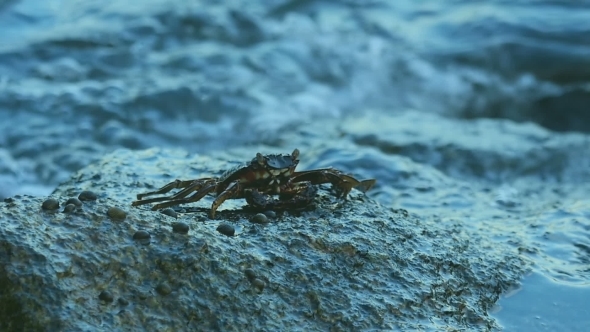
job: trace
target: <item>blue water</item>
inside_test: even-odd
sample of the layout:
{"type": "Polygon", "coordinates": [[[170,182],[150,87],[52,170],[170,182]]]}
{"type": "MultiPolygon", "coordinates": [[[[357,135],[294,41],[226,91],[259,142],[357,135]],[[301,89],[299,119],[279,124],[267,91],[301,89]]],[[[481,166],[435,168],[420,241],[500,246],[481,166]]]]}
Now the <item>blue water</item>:
{"type": "MultiPolygon", "coordinates": [[[[334,165],[378,180],[381,184],[371,195],[384,205],[406,208],[420,214],[438,213],[483,224],[497,217],[507,221],[514,212],[528,225],[543,224],[533,232],[517,229],[529,243],[538,244],[540,255],[531,254],[539,274],[576,283],[550,283],[539,277],[524,279],[521,294],[502,300],[499,321],[509,330],[522,330],[543,321],[549,326],[580,327],[539,310],[540,320],[521,321],[537,312],[525,304],[559,290],[566,302],[578,295],[571,287],[588,292],[588,208],[573,208],[588,202],[574,184],[588,182],[584,149],[573,143],[572,154],[579,152],[580,161],[567,166],[559,163],[562,154],[550,154],[537,165],[524,167],[532,156],[515,156],[500,163],[489,162],[479,150],[506,152],[514,141],[501,141],[501,131],[482,131],[482,144],[465,144],[464,158],[438,152],[465,142],[452,126],[471,126],[453,119],[494,119],[500,128],[505,123],[526,123],[511,134],[522,139],[517,146],[542,144],[552,139],[584,141],[590,131],[590,6],[587,1],[337,1],[212,1],[148,0],[138,4],[116,1],[26,0],[0,2],[0,199],[17,194],[47,195],[73,172],[118,148],[141,149],[152,147],[179,148],[195,153],[215,153],[237,147],[273,147],[289,145],[286,137],[301,145],[310,144],[303,167],[334,165]],[[393,144],[381,145],[367,132],[356,133],[356,147],[322,147],[322,128],[329,132],[343,124],[343,136],[356,132],[342,119],[392,117],[408,110],[417,116],[399,118],[402,136],[391,135],[393,144]],[[432,188],[447,182],[440,172],[471,185],[472,197],[458,195],[459,190],[433,197],[432,188]],[[562,188],[561,182],[544,183],[548,177],[564,180],[573,189],[558,195],[548,189],[535,198],[531,188],[562,188]],[[556,216],[554,203],[576,211],[573,216],[556,216]],[[510,197],[531,197],[531,203],[513,203],[510,197]],[[512,181],[523,173],[530,179],[515,185],[512,181]],[[407,162],[391,158],[391,154],[408,156],[407,162]],[[567,232],[554,228],[562,222],[567,224],[567,232]],[[570,261],[571,270],[556,267],[570,261]],[[488,210],[494,194],[498,203],[488,210]]],[[[396,120],[373,122],[373,130],[386,138],[396,120]]],[[[585,314],[574,307],[569,310],[573,318],[585,314]]],[[[451,188],[461,186],[455,182],[447,184],[451,188]]]]}
{"type": "Polygon", "coordinates": [[[590,296],[590,288],[588,284],[583,286],[573,285],[564,285],[559,281],[552,280],[540,274],[536,273],[527,277],[524,282],[527,286],[513,292],[500,300],[495,315],[507,331],[561,331],[580,332],[587,331],[590,327],[590,308],[587,301],[590,296]]]}

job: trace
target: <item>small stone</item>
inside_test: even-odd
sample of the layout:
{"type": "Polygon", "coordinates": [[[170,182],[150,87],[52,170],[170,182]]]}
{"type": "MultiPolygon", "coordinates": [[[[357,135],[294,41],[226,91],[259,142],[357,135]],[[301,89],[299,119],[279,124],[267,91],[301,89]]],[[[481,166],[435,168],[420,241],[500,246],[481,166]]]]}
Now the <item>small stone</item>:
{"type": "Polygon", "coordinates": [[[265,214],[261,213],[257,213],[257,214],[253,216],[250,220],[252,223],[263,224],[267,224],[269,221],[268,217],[265,214]]]}
{"type": "Polygon", "coordinates": [[[49,198],[42,203],[42,209],[45,210],[55,210],[59,208],[59,201],[53,198],[49,198]]]}
{"type": "Polygon", "coordinates": [[[171,293],[172,291],[172,289],[168,284],[164,283],[160,283],[156,288],[156,290],[160,295],[165,296],[171,293]]]}
{"type": "Polygon", "coordinates": [[[187,234],[189,230],[189,226],[185,223],[181,222],[174,222],[172,225],[172,229],[174,233],[187,234]]]}
{"type": "Polygon", "coordinates": [[[163,214],[172,217],[177,218],[177,212],[170,208],[165,208],[167,209],[161,210],[162,215],[163,214]]]}
{"type": "Polygon", "coordinates": [[[75,205],[76,207],[80,207],[82,206],[82,202],[77,198],[71,198],[67,200],[66,205],[71,204],[75,205]]]}
{"type": "Polygon", "coordinates": [[[113,295],[109,292],[109,291],[105,290],[101,292],[98,297],[99,299],[100,300],[107,303],[111,303],[114,299],[113,295]]]}
{"type": "Polygon", "coordinates": [[[277,214],[276,213],[275,211],[270,210],[268,211],[262,212],[270,219],[275,219],[277,214]]]}
{"type": "Polygon", "coordinates": [[[109,207],[109,209],[107,211],[107,215],[112,219],[120,220],[124,220],[126,217],[127,213],[121,209],[117,207],[109,207]]]}
{"type": "Polygon", "coordinates": [[[258,278],[256,278],[251,281],[251,285],[256,288],[259,292],[262,292],[265,286],[265,282],[262,280],[258,278]]]}
{"type": "Polygon", "coordinates": [[[83,191],[79,194],[78,199],[81,201],[93,201],[97,200],[97,196],[94,192],[90,191],[83,191]]]}
{"type": "Polygon", "coordinates": [[[129,301],[124,298],[119,298],[118,301],[119,305],[123,306],[127,306],[129,303],[129,301]]]}
{"type": "Polygon", "coordinates": [[[14,201],[14,199],[10,197],[9,198],[5,198],[4,201],[6,203],[13,203],[14,201]]]}
{"type": "Polygon", "coordinates": [[[235,228],[231,224],[223,223],[217,227],[217,231],[227,236],[234,236],[235,232],[235,228]]]}
{"type": "Polygon", "coordinates": [[[245,275],[251,283],[256,277],[256,274],[254,270],[252,269],[246,269],[244,272],[245,275]]]}
{"type": "Polygon", "coordinates": [[[151,236],[148,232],[143,230],[139,230],[133,235],[133,239],[137,241],[142,244],[146,245],[150,243],[150,240],[151,236]]]}
{"type": "Polygon", "coordinates": [[[76,206],[73,204],[67,204],[64,209],[63,212],[64,213],[72,213],[74,210],[75,212],[76,206]]]}

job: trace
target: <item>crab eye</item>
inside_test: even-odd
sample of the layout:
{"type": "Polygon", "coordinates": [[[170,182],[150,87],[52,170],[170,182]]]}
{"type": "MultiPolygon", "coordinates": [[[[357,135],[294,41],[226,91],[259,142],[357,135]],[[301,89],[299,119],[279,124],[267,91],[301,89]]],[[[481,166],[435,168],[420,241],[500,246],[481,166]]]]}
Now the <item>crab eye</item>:
{"type": "Polygon", "coordinates": [[[295,148],[292,153],[291,155],[291,159],[294,160],[296,160],[298,157],[300,153],[298,149],[296,148],[295,148]]]}
{"type": "Polygon", "coordinates": [[[265,160],[263,155],[261,153],[257,153],[256,155],[256,159],[257,161],[260,165],[264,165],[265,164],[265,160]]]}

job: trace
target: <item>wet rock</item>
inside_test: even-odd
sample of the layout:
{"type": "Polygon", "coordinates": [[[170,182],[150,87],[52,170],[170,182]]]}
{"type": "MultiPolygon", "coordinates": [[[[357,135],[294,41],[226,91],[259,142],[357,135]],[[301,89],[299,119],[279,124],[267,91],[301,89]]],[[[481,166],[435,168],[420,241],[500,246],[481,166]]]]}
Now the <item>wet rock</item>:
{"type": "Polygon", "coordinates": [[[71,213],[75,211],[76,209],[76,205],[72,204],[67,204],[64,208],[63,213],[71,213]]]}
{"type": "Polygon", "coordinates": [[[256,272],[252,269],[246,269],[244,272],[245,275],[250,282],[256,278],[256,272]]]}
{"type": "Polygon", "coordinates": [[[227,236],[234,236],[235,232],[235,229],[233,225],[226,223],[221,223],[216,229],[218,232],[227,236]]]}
{"type": "Polygon", "coordinates": [[[156,290],[160,295],[165,296],[171,293],[172,292],[172,288],[166,283],[161,283],[156,286],[156,290]]]}
{"type": "Polygon", "coordinates": [[[112,294],[112,293],[107,290],[105,290],[101,292],[98,297],[99,299],[100,300],[106,303],[110,303],[113,302],[114,298],[112,294]]]}
{"type": "Polygon", "coordinates": [[[57,199],[53,198],[49,198],[42,203],[42,209],[45,210],[50,211],[57,210],[59,207],[59,202],[57,199]]]}
{"type": "Polygon", "coordinates": [[[127,212],[126,212],[120,208],[116,207],[109,207],[107,211],[107,216],[108,214],[109,218],[116,220],[123,220],[126,218],[127,214],[127,212]]]}
{"type": "Polygon", "coordinates": [[[146,231],[142,230],[139,230],[133,235],[133,239],[140,243],[145,245],[149,244],[151,239],[151,235],[146,231]]]}
{"type": "Polygon", "coordinates": [[[161,209],[161,213],[168,216],[176,218],[178,217],[178,213],[172,209],[171,208],[167,208],[162,210],[161,209]]]}
{"type": "Polygon", "coordinates": [[[252,286],[258,290],[260,292],[262,292],[263,291],[265,286],[266,286],[266,283],[262,280],[258,278],[254,278],[251,282],[252,286]]]}
{"type": "Polygon", "coordinates": [[[182,222],[176,222],[172,224],[172,228],[173,232],[181,234],[187,234],[189,230],[189,226],[186,223],[182,222]]]}
{"type": "Polygon", "coordinates": [[[257,214],[253,216],[250,220],[252,223],[263,224],[267,224],[269,221],[268,217],[265,214],[261,213],[257,213],[257,214]]]}
{"type": "Polygon", "coordinates": [[[121,298],[118,299],[118,301],[119,305],[123,306],[127,306],[129,303],[130,302],[126,299],[121,297],[121,298]]]}
{"type": "Polygon", "coordinates": [[[82,202],[77,198],[70,198],[66,201],[66,205],[72,204],[76,207],[82,207],[82,202]]]}
{"type": "Polygon", "coordinates": [[[98,197],[97,196],[94,192],[90,191],[83,191],[79,194],[78,199],[81,201],[96,201],[98,197]]]}
{"type": "Polygon", "coordinates": [[[269,218],[270,219],[275,219],[277,215],[275,211],[270,210],[268,211],[263,212],[265,216],[269,218]]]}
{"type": "MultiPolygon", "coordinates": [[[[279,325],[286,330],[394,330],[400,326],[410,329],[481,330],[481,326],[498,326],[486,312],[502,292],[515,284],[527,269],[527,262],[518,252],[527,249],[526,243],[513,241],[518,232],[502,234],[504,242],[491,241],[487,233],[469,225],[438,220],[420,219],[415,214],[384,208],[354,189],[344,205],[327,190],[320,189],[315,209],[300,213],[285,213],[275,227],[259,227],[246,223],[243,228],[260,228],[256,233],[245,232],[237,243],[220,236],[212,219],[195,223],[196,214],[181,214],[177,220],[162,217],[159,212],[129,207],[125,222],[110,222],[106,213],[71,214],[59,222],[43,213],[30,214],[44,202],[42,198],[16,199],[12,206],[0,203],[0,223],[0,286],[4,300],[17,305],[30,318],[22,330],[34,330],[33,326],[43,323],[43,330],[215,330],[242,331],[244,321],[248,321],[253,331],[279,325]],[[118,297],[144,303],[140,311],[128,310],[115,321],[87,315],[96,310],[96,301],[111,303],[118,297]],[[171,229],[174,221],[189,224],[195,236],[186,237],[186,241],[173,241],[169,231],[148,246],[130,244],[130,229],[139,230],[133,236],[134,242],[149,241],[159,228],[171,229]],[[252,293],[241,290],[246,279],[251,289],[267,297],[261,305],[272,305],[271,311],[252,305],[252,293]],[[471,319],[466,321],[462,310],[446,310],[450,303],[469,309],[471,319]],[[419,317],[446,317],[433,324],[415,318],[419,317]],[[257,269],[262,264],[270,271],[268,281],[257,269]],[[180,288],[163,281],[172,279],[183,284],[180,288]],[[229,309],[232,314],[220,318],[219,313],[229,309]],[[12,248],[10,257],[1,248],[12,248]],[[101,295],[106,284],[110,295],[101,295]],[[383,297],[395,302],[373,301],[383,297]],[[55,244],[48,248],[48,239],[55,244]],[[13,232],[20,226],[24,231],[13,232]]],[[[138,191],[136,178],[129,175],[141,173],[145,179],[160,179],[163,174],[180,174],[190,165],[209,165],[201,172],[213,174],[228,165],[201,155],[192,159],[172,151],[151,150],[140,152],[121,150],[80,171],[51,195],[64,202],[79,187],[92,187],[104,194],[104,204],[111,206],[133,201],[138,191]],[[100,180],[92,180],[93,174],[102,174],[100,180]]],[[[223,204],[231,221],[243,219],[240,200],[229,200],[223,204]]],[[[0,324],[15,323],[15,315],[5,315],[0,309],[0,324]]],[[[232,227],[229,220],[225,220],[218,227],[232,227]]]]}
{"type": "Polygon", "coordinates": [[[266,286],[266,282],[257,276],[257,274],[254,270],[249,268],[244,271],[244,273],[246,277],[251,284],[258,292],[262,292],[265,286],[266,286]]]}

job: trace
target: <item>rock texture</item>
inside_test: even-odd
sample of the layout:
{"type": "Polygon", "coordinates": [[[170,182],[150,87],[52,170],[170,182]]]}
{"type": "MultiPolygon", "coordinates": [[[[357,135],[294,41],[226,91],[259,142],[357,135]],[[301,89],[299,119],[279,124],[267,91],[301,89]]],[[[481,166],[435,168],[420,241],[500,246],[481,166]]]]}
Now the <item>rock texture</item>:
{"type": "Polygon", "coordinates": [[[186,209],[178,208],[176,216],[150,211],[148,207],[132,208],[130,204],[136,194],[161,185],[176,178],[193,178],[216,175],[231,165],[231,161],[198,156],[187,156],[184,152],[152,150],[137,152],[119,150],[75,174],[51,195],[62,205],[85,190],[95,193],[97,198],[67,211],[41,209],[46,197],[15,196],[0,203],[0,330],[55,331],[59,330],[156,331],[310,331],[445,329],[493,330],[499,327],[487,314],[501,293],[516,283],[528,267],[515,247],[498,245],[472,229],[465,229],[460,222],[423,220],[404,211],[386,208],[354,190],[347,201],[336,200],[326,187],[322,187],[314,205],[305,211],[278,212],[265,224],[249,222],[257,213],[241,209],[243,200],[231,200],[222,205],[216,220],[208,220],[205,213],[212,200],[206,199],[186,209]],[[235,227],[234,237],[226,236],[215,230],[223,222],[235,227]],[[188,232],[174,232],[179,223],[188,224],[188,232]]]}

